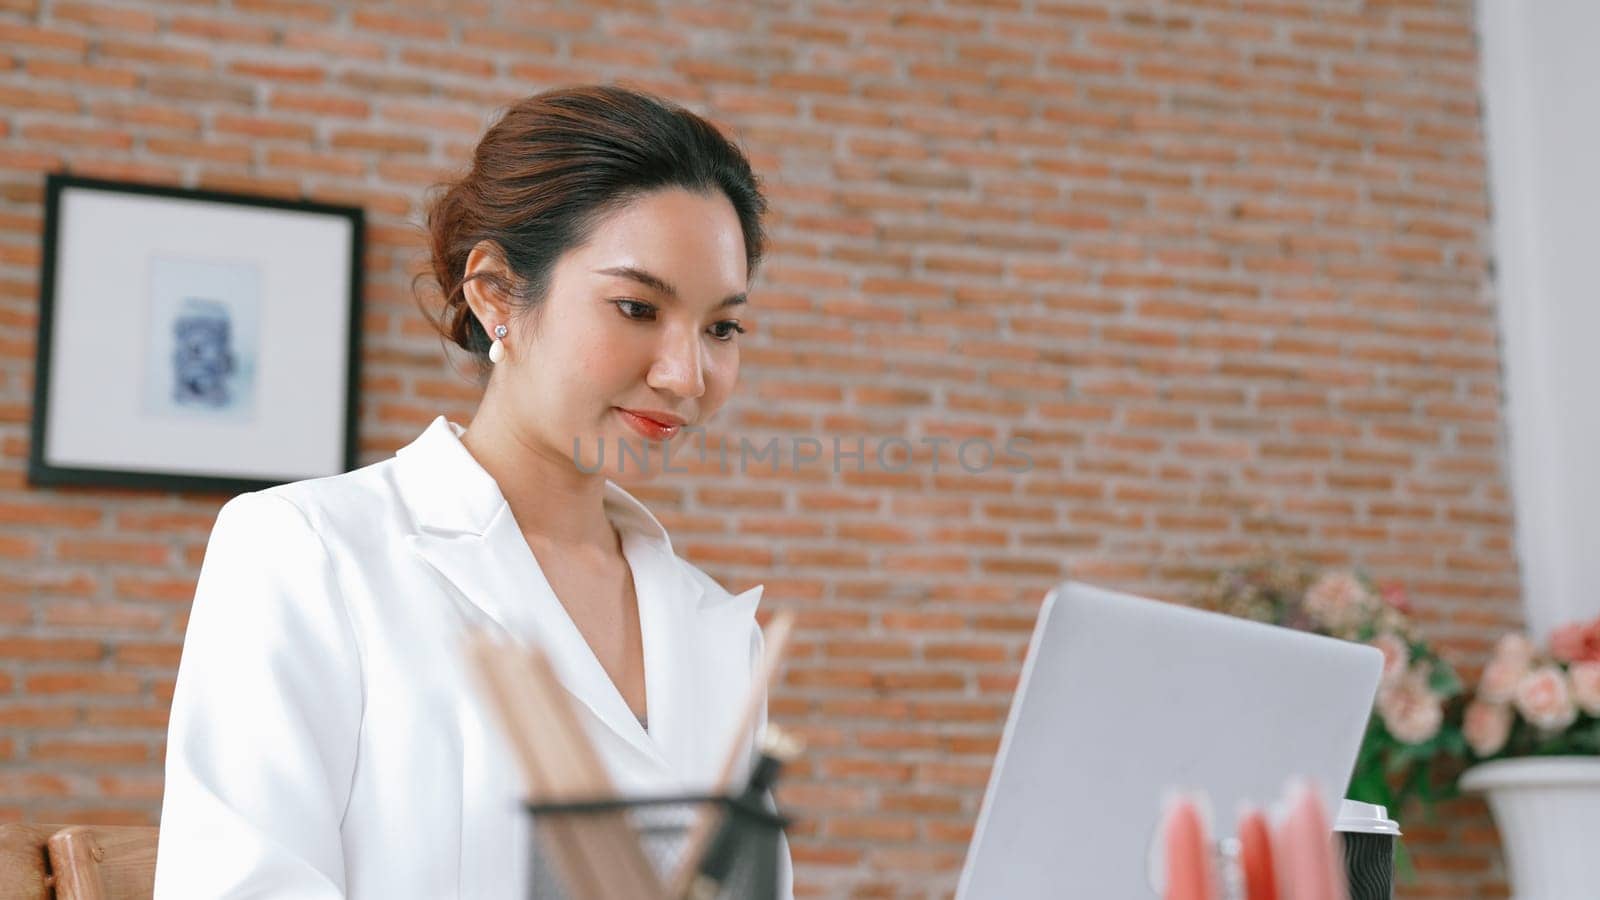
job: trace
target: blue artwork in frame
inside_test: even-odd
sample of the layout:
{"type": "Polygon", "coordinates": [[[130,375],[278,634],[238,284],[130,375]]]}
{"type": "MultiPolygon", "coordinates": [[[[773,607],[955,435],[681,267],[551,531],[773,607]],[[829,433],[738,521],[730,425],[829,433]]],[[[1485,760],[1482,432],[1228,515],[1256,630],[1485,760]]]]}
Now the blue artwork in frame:
{"type": "Polygon", "coordinates": [[[47,176],[32,442],[28,472],[32,485],[85,484],[233,493],[350,470],[355,464],[364,214],[356,207],[51,174],[47,176]]]}

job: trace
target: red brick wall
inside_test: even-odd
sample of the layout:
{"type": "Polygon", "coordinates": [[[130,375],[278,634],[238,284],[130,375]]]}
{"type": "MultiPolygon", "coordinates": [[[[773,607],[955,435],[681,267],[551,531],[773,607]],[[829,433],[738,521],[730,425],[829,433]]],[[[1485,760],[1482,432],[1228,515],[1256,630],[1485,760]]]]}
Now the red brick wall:
{"type": "MultiPolygon", "coordinates": [[[[157,3],[0,0],[0,746],[0,818],[152,821],[158,809],[164,722],[195,574],[220,497],[25,486],[44,171],[53,170],[359,203],[369,212],[361,459],[382,459],[441,411],[465,422],[475,393],[446,366],[408,287],[421,262],[417,222],[424,187],[463,162],[495,105],[555,83],[622,78],[680,99],[738,130],[770,183],[775,251],[758,288],[741,392],[721,422],[746,437],[1028,436],[1034,472],[966,476],[949,456],[936,476],[924,461],[905,474],[679,475],[643,492],[687,554],[734,588],[765,581],[770,605],[802,613],[801,640],[772,712],[811,741],[806,765],[787,782],[801,886],[808,894],[938,896],[952,890],[1038,599],[1062,573],[1175,599],[1265,541],[1363,565],[1409,587],[1431,634],[1475,660],[1494,630],[1519,618],[1502,426],[1472,8],[1468,0],[1110,3],[1010,0],[935,3],[647,4],[333,3],[311,0],[157,3]]],[[[1431,828],[1408,822],[1420,875],[1407,897],[1504,896],[1493,831],[1480,805],[1459,803],[1431,828]]]]}

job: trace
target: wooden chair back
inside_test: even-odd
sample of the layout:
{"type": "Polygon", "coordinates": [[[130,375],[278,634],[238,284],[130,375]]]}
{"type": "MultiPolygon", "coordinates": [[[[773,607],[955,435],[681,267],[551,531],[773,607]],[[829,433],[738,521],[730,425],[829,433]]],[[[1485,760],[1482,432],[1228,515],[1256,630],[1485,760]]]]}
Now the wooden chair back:
{"type": "Polygon", "coordinates": [[[149,900],[153,895],[158,828],[154,826],[96,826],[78,825],[61,828],[48,838],[47,852],[57,900],[149,900]]]}
{"type": "Polygon", "coordinates": [[[25,823],[2,823],[0,827],[0,896],[12,900],[51,900],[53,895],[51,871],[48,863],[47,842],[62,826],[25,823]]]}

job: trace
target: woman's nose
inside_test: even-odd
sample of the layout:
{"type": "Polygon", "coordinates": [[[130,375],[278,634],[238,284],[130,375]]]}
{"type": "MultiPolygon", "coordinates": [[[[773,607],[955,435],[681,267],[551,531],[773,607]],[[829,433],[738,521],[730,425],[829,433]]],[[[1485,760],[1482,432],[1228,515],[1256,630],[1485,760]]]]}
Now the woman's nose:
{"type": "Polygon", "coordinates": [[[686,330],[672,330],[665,333],[650,371],[647,381],[651,387],[671,392],[681,397],[697,398],[705,392],[703,351],[698,333],[686,330]]]}

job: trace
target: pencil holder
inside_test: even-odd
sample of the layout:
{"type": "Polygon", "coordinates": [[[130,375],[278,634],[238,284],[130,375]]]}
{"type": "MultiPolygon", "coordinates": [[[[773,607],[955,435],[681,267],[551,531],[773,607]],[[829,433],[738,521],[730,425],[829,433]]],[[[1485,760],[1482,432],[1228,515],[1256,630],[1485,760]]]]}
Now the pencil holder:
{"type": "Polygon", "coordinates": [[[534,900],[589,900],[578,886],[568,884],[539,831],[541,827],[565,825],[580,833],[582,824],[600,817],[614,818],[620,811],[664,885],[670,885],[683,860],[693,825],[702,815],[710,813],[712,824],[702,856],[719,871],[718,888],[696,900],[774,900],[777,896],[779,840],[788,820],[763,806],[724,795],[687,795],[524,804],[532,825],[528,896],[534,900]]]}

